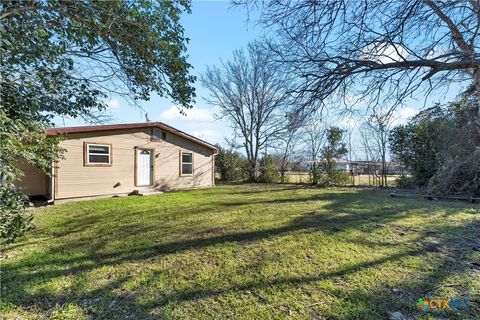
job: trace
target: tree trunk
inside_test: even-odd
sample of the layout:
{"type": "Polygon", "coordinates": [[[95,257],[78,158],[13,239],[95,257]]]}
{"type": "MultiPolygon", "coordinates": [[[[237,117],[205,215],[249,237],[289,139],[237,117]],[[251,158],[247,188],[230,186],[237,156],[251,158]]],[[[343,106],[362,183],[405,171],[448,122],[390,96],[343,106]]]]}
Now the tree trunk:
{"type": "Polygon", "coordinates": [[[256,159],[250,159],[249,162],[249,181],[252,182],[256,182],[256,171],[257,163],[256,159]]]}
{"type": "Polygon", "coordinates": [[[476,96],[477,98],[476,105],[474,109],[474,116],[473,114],[474,119],[473,120],[476,126],[477,132],[477,139],[480,143],[480,68],[477,68],[474,73],[475,85],[476,96]]]}

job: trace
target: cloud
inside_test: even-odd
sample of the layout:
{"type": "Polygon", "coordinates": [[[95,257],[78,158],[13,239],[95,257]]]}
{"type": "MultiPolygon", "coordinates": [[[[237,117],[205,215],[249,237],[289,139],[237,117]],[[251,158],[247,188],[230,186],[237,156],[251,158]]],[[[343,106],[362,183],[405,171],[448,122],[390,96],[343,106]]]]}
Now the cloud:
{"type": "Polygon", "coordinates": [[[160,119],[169,121],[176,120],[183,120],[197,122],[211,122],[215,120],[213,114],[214,114],[211,110],[199,108],[194,106],[192,109],[185,110],[186,116],[182,115],[179,109],[175,106],[171,106],[170,108],[164,111],[160,115],[160,119]]]}
{"type": "Polygon", "coordinates": [[[223,140],[223,136],[218,131],[211,129],[201,129],[199,130],[195,130],[191,132],[192,135],[200,139],[207,141],[211,143],[218,143],[222,141],[223,140]]]}
{"type": "Polygon", "coordinates": [[[107,108],[108,109],[116,109],[120,107],[120,104],[118,100],[116,99],[112,99],[106,102],[107,108]]]}
{"type": "Polygon", "coordinates": [[[163,121],[198,138],[214,144],[217,143],[222,143],[225,136],[229,136],[231,134],[226,127],[225,123],[220,120],[216,120],[214,116],[215,108],[202,108],[195,106],[191,109],[185,110],[186,115],[182,115],[178,107],[176,106],[172,106],[160,113],[159,120],[163,121]]]}
{"type": "Polygon", "coordinates": [[[394,62],[403,61],[409,57],[407,49],[400,45],[394,45],[380,42],[376,42],[366,47],[361,53],[362,58],[366,60],[370,60],[377,61],[381,63],[389,63],[394,62]]]}
{"type": "Polygon", "coordinates": [[[412,107],[408,106],[405,107],[400,109],[395,112],[394,117],[392,124],[396,126],[397,125],[404,124],[407,122],[414,116],[418,113],[418,111],[412,107]]]}

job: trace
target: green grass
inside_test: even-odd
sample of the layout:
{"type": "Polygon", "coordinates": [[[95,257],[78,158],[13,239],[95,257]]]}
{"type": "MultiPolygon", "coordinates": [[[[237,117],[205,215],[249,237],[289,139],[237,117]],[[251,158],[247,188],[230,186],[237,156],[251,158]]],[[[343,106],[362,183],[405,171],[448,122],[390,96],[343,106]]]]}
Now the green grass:
{"type": "Polygon", "coordinates": [[[211,189],[174,192],[156,196],[119,198],[64,204],[34,211],[37,228],[15,243],[3,246],[0,317],[11,319],[218,319],[234,318],[257,319],[311,318],[320,319],[385,319],[388,311],[399,310],[410,318],[473,319],[479,315],[480,268],[472,262],[480,261],[480,252],[471,249],[480,245],[480,209],[469,204],[392,199],[383,191],[352,189],[321,189],[290,185],[246,185],[217,186],[211,189]],[[467,298],[471,306],[467,311],[446,310],[423,312],[416,309],[417,299],[428,295],[437,298],[467,298]]]}

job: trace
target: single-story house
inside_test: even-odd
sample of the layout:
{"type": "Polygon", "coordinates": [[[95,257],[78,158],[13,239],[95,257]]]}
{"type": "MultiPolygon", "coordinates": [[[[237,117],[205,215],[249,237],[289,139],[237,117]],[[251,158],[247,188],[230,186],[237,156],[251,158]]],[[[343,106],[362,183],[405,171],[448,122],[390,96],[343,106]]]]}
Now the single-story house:
{"type": "Polygon", "coordinates": [[[51,174],[47,175],[38,169],[26,164],[19,164],[25,175],[17,182],[17,186],[31,196],[44,196],[51,200],[105,195],[126,194],[136,190],[142,191],[169,190],[214,186],[214,157],[218,151],[214,145],[160,122],[53,128],[46,131],[48,136],[63,135],[60,145],[65,151],[63,156],[52,165],[51,174]]]}

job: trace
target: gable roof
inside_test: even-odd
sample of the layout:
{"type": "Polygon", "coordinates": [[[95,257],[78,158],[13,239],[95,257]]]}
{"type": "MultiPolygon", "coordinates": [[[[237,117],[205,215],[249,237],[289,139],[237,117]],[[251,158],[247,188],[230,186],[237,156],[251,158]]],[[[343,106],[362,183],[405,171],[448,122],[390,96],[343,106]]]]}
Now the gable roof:
{"type": "Polygon", "coordinates": [[[98,132],[119,130],[128,129],[151,128],[158,128],[163,130],[177,135],[191,141],[208,148],[216,152],[218,148],[211,144],[201,139],[195,137],[189,134],[165,124],[161,122],[146,122],[144,123],[114,124],[106,125],[83,126],[73,127],[51,128],[46,130],[46,134],[50,136],[61,134],[87,133],[94,132],[98,132]]]}

